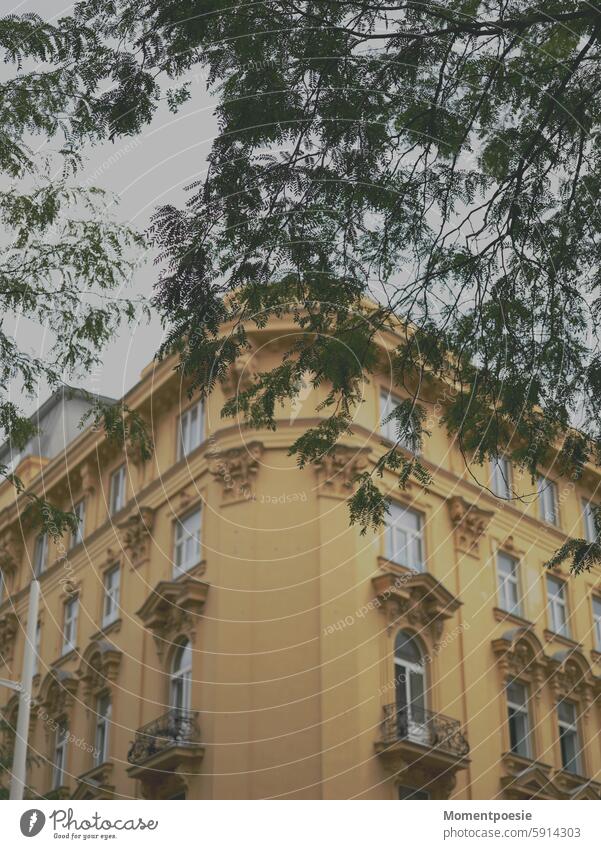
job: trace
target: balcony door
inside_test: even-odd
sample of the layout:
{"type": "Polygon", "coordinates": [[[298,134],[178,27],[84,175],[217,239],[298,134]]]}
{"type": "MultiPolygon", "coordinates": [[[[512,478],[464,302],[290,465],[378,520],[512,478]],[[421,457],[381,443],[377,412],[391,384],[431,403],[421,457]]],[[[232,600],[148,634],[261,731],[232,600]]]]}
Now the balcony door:
{"type": "Polygon", "coordinates": [[[176,649],[172,660],[170,682],[170,693],[171,707],[173,711],[179,714],[184,714],[190,711],[191,701],[192,659],[192,653],[190,643],[184,640],[176,649]]]}
{"type": "Polygon", "coordinates": [[[423,656],[417,640],[410,634],[401,630],[396,636],[394,661],[395,667],[395,681],[397,733],[400,738],[427,745],[429,738],[427,723],[425,692],[425,678],[423,656]]]}

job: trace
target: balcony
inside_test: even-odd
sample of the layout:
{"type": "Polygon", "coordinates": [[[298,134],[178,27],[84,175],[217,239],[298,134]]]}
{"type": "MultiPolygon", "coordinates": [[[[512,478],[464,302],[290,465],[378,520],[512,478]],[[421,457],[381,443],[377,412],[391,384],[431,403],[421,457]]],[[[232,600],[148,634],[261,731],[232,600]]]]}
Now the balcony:
{"type": "Polygon", "coordinates": [[[197,713],[172,709],[161,717],[138,729],[127,756],[130,766],[127,770],[130,777],[140,779],[143,786],[143,794],[148,798],[158,798],[162,789],[166,792],[171,792],[175,774],[185,784],[182,775],[196,772],[198,764],[203,758],[204,748],[200,741],[200,730],[197,719],[197,713]]]}
{"type": "Polygon", "coordinates": [[[404,783],[425,789],[432,798],[447,798],[455,785],[456,773],[469,764],[469,745],[462,731],[459,721],[412,705],[399,707],[393,704],[385,706],[380,738],[375,745],[376,751],[386,766],[404,783]]]}

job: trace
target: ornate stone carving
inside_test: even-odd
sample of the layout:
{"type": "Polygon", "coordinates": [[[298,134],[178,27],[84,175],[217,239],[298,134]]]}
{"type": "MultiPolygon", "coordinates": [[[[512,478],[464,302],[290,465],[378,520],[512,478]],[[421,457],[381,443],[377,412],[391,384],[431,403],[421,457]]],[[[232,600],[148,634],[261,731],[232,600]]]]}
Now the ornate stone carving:
{"type": "Polygon", "coordinates": [[[113,764],[105,762],[95,767],[77,778],[77,786],[72,798],[77,799],[114,799],[113,764]]]}
{"type": "Polygon", "coordinates": [[[254,441],[240,447],[231,448],[223,451],[214,451],[210,467],[210,472],[222,485],[224,501],[242,500],[250,500],[254,498],[252,485],[260,466],[260,462],[264,449],[263,443],[254,441]]]}
{"type": "Polygon", "coordinates": [[[556,653],[547,660],[547,666],[549,678],[549,682],[557,700],[565,698],[578,700],[581,705],[583,716],[586,718],[594,701],[594,693],[596,681],[589,664],[585,657],[579,650],[574,649],[556,653]]]}
{"type": "Polygon", "coordinates": [[[19,568],[21,563],[24,551],[24,545],[23,536],[19,528],[9,528],[0,539],[0,568],[5,576],[13,576],[19,568]]]}
{"type": "Polygon", "coordinates": [[[475,505],[469,504],[462,496],[454,496],[446,500],[450,517],[455,529],[455,543],[458,551],[475,556],[479,556],[479,543],[494,513],[490,511],[483,510],[475,505]]]}
{"type": "Polygon", "coordinates": [[[40,688],[38,715],[41,711],[47,716],[55,719],[67,713],[74,703],[74,699],[78,685],[78,681],[74,674],[66,670],[52,669],[46,675],[40,688]]]}
{"type": "Polygon", "coordinates": [[[152,542],[152,533],[155,511],[147,506],[141,506],[133,513],[124,519],[119,525],[121,536],[121,544],[133,566],[139,567],[149,559],[152,542]]]}
{"type": "Polygon", "coordinates": [[[84,497],[93,494],[97,485],[98,475],[98,468],[90,461],[82,463],[80,470],[81,490],[84,497]]]}
{"type": "Polygon", "coordinates": [[[115,681],[118,676],[122,658],[122,652],[111,643],[105,640],[98,640],[89,645],[83,655],[77,674],[82,683],[84,697],[86,701],[99,694],[111,682],[115,681]]]}
{"type": "Polygon", "coordinates": [[[438,645],[442,636],[445,621],[451,618],[460,605],[459,601],[430,574],[410,572],[400,574],[389,572],[377,576],[372,579],[378,605],[384,610],[388,619],[388,630],[405,622],[420,630],[425,629],[430,633],[434,646],[438,645]]]}
{"type": "Polygon", "coordinates": [[[352,494],[354,486],[354,478],[367,468],[370,449],[366,447],[358,448],[353,446],[337,445],[332,452],[324,455],[314,464],[320,483],[319,495],[330,495],[345,498],[352,494]]]}
{"type": "Polygon", "coordinates": [[[11,610],[0,617],[0,664],[4,663],[9,665],[13,662],[15,637],[18,629],[18,620],[16,615],[11,610]]]}
{"type": "Polygon", "coordinates": [[[190,576],[179,581],[160,581],[137,613],[144,625],[153,633],[159,657],[162,658],[164,654],[180,635],[185,635],[194,641],[197,622],[202,613],[210,586],[190,576]]]}
{"type": "Polygon", "coordinates": [[[253,381],[254,377],[251,367],[251,363],[255,354],[254,347],[241,352],[230,366],[225,376],[221,380],[221,384],[225,395],[229,397],[233,397],[238,393],[244,391],[250,387],[253,381]]]}
{"type": "Polygon", "coordinates": [[[503,634],[500,638],[493,640],[492,647],[504,681],[516,678],[532,683],[535,698],[540,699],[545,677],[546,659],[542,646],[532,631],[528,628],[517,628],[503,634]]]}

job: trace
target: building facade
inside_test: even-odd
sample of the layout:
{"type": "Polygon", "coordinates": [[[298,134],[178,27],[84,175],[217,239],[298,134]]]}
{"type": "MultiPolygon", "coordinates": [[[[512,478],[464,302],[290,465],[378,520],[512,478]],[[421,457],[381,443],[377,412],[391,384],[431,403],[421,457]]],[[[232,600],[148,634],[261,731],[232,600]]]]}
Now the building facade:
{"type": "MultiPolygon", "coordinates": [[[[565,568],[546,571],[543,565],[568,535],[595,537],[589,505],[596,502],[599,477],[591,467],[576,484],[543,469],[537,488],[502,458],[490,466],[466,468],[462,454],[439,423],[447,390],[431,386],[425,399],[430,435],[420,452],[434,479],[427,489],[413,483],[400,491],[392,475],[379,481],[391,500],[386,529],[364,535],[349,525],[347,501],[356,473],[369,468],[395,435],[383,421],[392,401],[386,373],[366,381],[351,435],[322,463],[300,470],[287,448],[318,416],[319,393],[302,389],[296,402],[281,409],[277,431],[250,431],[220,416],[221,407],[250,374],[281,361],[280,339],[292,331],[283,320],[251,336],[254,348],[205,403],[188,396],[170,360],[149,366],[124,400],[148,421],[156,450],[146,463],[88,427],[53,456],[21,455],[16,470],[29,488],[80,517],[79,533],[57,542],[25,524],[22,501],[7,482],[0,489],[0,677],[18,680],[24,647],[29,581],[37,573],[42,589],[30,728],[29,795],[65,798],[351,798],[558,799],[601,798],[601,576],[598,571],[572,579],[565,568]]],[[[16,725],[17,698],[0,689],[7,741],[16,725]]],[[[395,346],[393,334],[381,341],[383,353],[395,346]]]]}

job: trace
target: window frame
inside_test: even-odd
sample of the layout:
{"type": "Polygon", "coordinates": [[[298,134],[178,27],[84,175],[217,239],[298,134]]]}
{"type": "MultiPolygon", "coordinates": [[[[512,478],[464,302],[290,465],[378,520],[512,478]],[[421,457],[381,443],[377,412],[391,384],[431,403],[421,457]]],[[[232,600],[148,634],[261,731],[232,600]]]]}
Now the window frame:
{"type": "Polygon", "coordinates": [[[561,767],[562,771],[577,775],[583,775],[583,752],[580,729],[579,716],[579,712],[577,703],[570,699],[563,699],[556,703],[556,713],[558,733],[558,738],[560,747],[561,767]],[[575,763],[576,769],[570,769],[564,761],[564,750],[562,745],[562,741],[566,735],[561,733],[563,728],[568,730],[576,743],[575,749],[576,753],[574,758],[571,759],[571,763],[575,763]],[[570,705],[574,712],[574,718],[572,722],[561,719],[559,709],[561,705],[570,705]]]}
{"type": "Polygon", "coordinates": [[[388,503],[390,510],[385,516],[384,547],[386,559],[390,562],[408,568],[415,572],[422,573],[426,571],[425,519],[424,512],[390,499],[388,503]],[[393,522],[393,509],[400,514],[412,513],[417,519],[418,527],[417,531],[409,527],[398,526],[398,522],[393,522]],[[412,552],[403,562],[395,552],[400,548],[395,543],[396,532],[404,533],[407,539],[403,550],[412,552]],[[417,557],[414,556],[417,550],[417,557]]]}
{"type": "Polygon", "coordinates": [[[199,503],[181,516],[175,518],[173,522],[172,574],[174,579],[186,574],[196,567],[202,561],[202,536],[203,504],[199,503]],[[186,532],[183,524],[197,514],[199,515],[198,526],[198,537],[194,537],[197,541],[197,548],[193,561],[186,561],[185,564],[178,564],[178,550],[181,546],[185,552],[187,544],[193,539],[192,535],[186,536],[186,532]]]}
{"type": "Polygon", "coordinates": [[[510,459],[506,454],[501,454],[490,460],[490,477],[491,489],[495,496],[507,500],[511,500],[512,496],[512,464],[510,459]],[[501,469],[501,464],[505,466],[505,470],[501,469]]]}
{"type": "Polygon", "coordinates": [[[79,596],[76,595],[64,601],[63,620],[62,649],[60,654],[65,655],[72,651],[76,648],[77,640],[77,632],[79,608],[79,596]],[[67,634],[67,628],[69,628],[69,637],[67,634]]]}
{"type": "Polygon", "coordinates": [[[94,739],[95,743],[94,762],[94,766],[99,766],[108,760],[110,737],[110,727],[112,711],[112,700],[109,692],[103,692],[97,696],[96,703],[96,715],[94,739]],[[103,701],[106,709],[102,712],[103,701]],[[98,742],[101,737],[101,743],[98,742]]]}
{"type": "Polygon", "coordinates": [[[404,439],[399,441],[395,432],[397,421],[393,419],[384,424],[384,419],[393,411],[391,410],[406,400],[399,396],[380,387],[379,400],[379,434],[390,443],[396,445],[400,448],[416,456],[419,454],[419,447],[415,438],[414,441],[404,439]]]}
{"type": "Polygon", "coordinates": [[[34,547],[34,577],[39,578],[46,570],[49,550],[48,537],[48,532],[42,532],[36,536],[34,547]]]}
{"type": "Polygon", "coordinates": [[[593,638],[595,651],[600,652],[601,654],[601,597],[595,594],[592,594],[591,599],[591,604],[593,623],[593,638]],[[596,604],[598,607],[598,614],[595,609],[595,608],[596,604]]]}
{"type": "Polygon", "coordinates": [[[78,519],[77,531],[75,533],[71,532],[70,549],[74,548],[78,545],[83,542],[85,530],[86,498],[81,498],[73,507],[73,512],[77,515],[78,519]],[[79,515],[81,511],[81,516],[79,515]]]}
{"type": "Polygon", "coordinates": [[[204,424],[205,414],[205,408],[204,399],[200,398],[183,411],[177,418],[177,428],[176,441],[177,443],[176,456],[177,461],[181,460],[188,456],[204,442],[205,436],[205,428],[204,424]],[[191,438],[192,431],[190,427],[190,421],[195,410],[198,414],[196,441],[191,438]],[[183,426],[185,420],[187,423],[186,439],[184,439],[183,426]],[[186,446],[186,442],[191,443],[186,446]]]}
{"type": "Polygon", "coordinates": [[[545,475],[539,474],[537,480],[537,487],[539,507],[539,516],[540,520],[554,527],[560,527],[560,519],[558,490],[557,483],[553,480],[545,475]],[[553,517],[551,518],[547,510],[549,497],[552,499],[552,503],[553,517]]]}
{"type": "Polygon", "coordinates": [[[521,564],[520,560],[502,549],[498,549],[496,553],[497,597],[500,609],[507,613],[523,617],[523,598],[521,584],[521,564]],[[510,584],[515,587],[516,603],[513,607],[506,603],[504,597],[505,589],[510,584]],[[502,559],[511,561],[513,568],[510,576],[506,576],[502,579],[500,564],[502,559]]]}
{"type": "Polygon", "coordinates": [[[109,515],[114,516],[122,510],[127,502],[127,491],[126,464],[124,462],[111,472],[109,482],[109,515]],[[118,505],[116,507],[115,491],[116,493],[115,483],[118,479],[120,483],[119,495],[120,497],[118,505]]]}
{"type": "Polygon", "coordinates": [[[589,500],[583,497],[581,500],[582,511],[584,530],[584,538],[590,543],[595,543],[599,539],[595,529],[594,518],[591,512],[591,506],[598,507],[598,505],[594,504],[589,500]]]}
{"type": "Polygon", "coordinates": [[[507,711],[507,718],[509,737],[509,746],[512,753],[524,758],[533,759],[533,730],[532,726],[530,689],[528,684],[518,679],[514,679],[506,683],[505,690],[505,695],[507,711]],[[518,743],[525,742],[525,752],[520,752],[517,747],[515,749],[512,742],[512,718],[517,715],[521,717],[525,722],[526,733],[518,743]],[[509,691],[511,687],[521,687],[524,694],[524,701],[522,702],[512,700],[509,691]]]}
{"type": "Polygon", "coordinates": [[[58,722],[55,734],[52,767],[52,789],[56,790],[64,785],[64,781],[67,765],[68,724],[63,720],[58,722]]]}
{"type": "Polygon", "coordinates": [[[103,589],[102,612],[101,621],[103,628],[115,622],[119,617],[121,582],[121,563],[115,563],[103,573],[103,589]],[[116,588],[112,588],[112,593],[108,586],[107,582],[110,576],[116,573],[117,577],[116,588]],[[107,602],[112,602],[109,606],[110,609],[107,612],[107,602]]]}
{"type": "Polygon", "coordinates": [[[571,630],[569,621],[570,613],[569,601],[567,591],[567,583],[561,578],[555,575],[546,574],[545,580],[549,629],[553,633],[571,640],[571,630]],[[564,617],[563,630],[555,627],[557,623],[555,616],[556,609],[563,609],[564,617]],[[561,595],[553,594],[549,591],[551,583],[561,587],[561,595]]]}
{"type": "Polygon", "coordinates": [[[169,671],[169,704],[171,710],[186,713],[191,712],[192,698],[192,683],[193,661],[192,644],[188,638],[182,638],[175,647],[170,660],[169,671]],[[189,664],[184,666],[178,661],[189,651],[189,664]],[[176,705],[176,701],[182,703],[176,705]]]}

